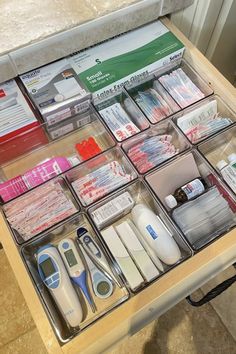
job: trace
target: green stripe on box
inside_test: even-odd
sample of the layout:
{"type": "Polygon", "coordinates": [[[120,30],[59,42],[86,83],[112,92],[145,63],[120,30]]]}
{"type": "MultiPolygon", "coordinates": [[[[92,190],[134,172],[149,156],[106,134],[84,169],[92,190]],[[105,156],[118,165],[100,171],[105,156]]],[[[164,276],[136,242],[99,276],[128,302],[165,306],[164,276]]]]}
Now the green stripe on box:
{"type": "Polygon", "coordinates": [[[139,48],[127,53],[122,54],[113,58],[111,58],[92,67],[79,74],[79,77],[87,87],[90,92],[95,92],[149,65],[183,48],[185,46],[170,32],[168,32],[149,43],[139,48]]]}

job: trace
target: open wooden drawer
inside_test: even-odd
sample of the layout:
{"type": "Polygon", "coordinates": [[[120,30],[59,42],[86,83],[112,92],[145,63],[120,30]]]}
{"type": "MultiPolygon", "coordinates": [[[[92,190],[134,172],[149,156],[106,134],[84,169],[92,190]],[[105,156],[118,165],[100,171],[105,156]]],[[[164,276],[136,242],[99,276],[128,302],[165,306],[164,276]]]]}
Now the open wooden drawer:
{"type": "MultiPolygon", "coordinates": [[[[103,352],[123,338],[133,334],[166,311],[218,273],[236,261],[236,228],[223,236],[198,253],[167,273],[149,286],[96,322],[67,343],[61,346],[58,341],[32,283],[9,229],[1,214],[0,219],[0,239],[32,315],[44,343],[49,353],[94,353],[103,352]]],[[[208,61],[168,20],[164,18],[163,23],[186,45],[185,58],[199,74],[207,80],[209,84],[220,97],[224,99],[231,108],[236,110],[236,97],[235,90],[230,84],[208,61]]]]}

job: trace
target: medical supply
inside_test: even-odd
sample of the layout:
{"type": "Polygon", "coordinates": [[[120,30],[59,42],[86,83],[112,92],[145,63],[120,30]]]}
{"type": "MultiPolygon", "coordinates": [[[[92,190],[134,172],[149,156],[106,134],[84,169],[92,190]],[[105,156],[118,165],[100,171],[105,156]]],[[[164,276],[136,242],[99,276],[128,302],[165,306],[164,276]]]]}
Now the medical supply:
{"type": "Polygon", "coordinates": [[[132,291],[134,291],[144,283],[144,280],[126,249],[120,239],[118,235],[113,226],[111,226],[106,229],[100,232],[109,249],[116,261],[127,281],[132,291]]]}
{"type": "MultiPolygon", "coordinates": [[[[30,108],[15,80],[13,79],[0,84],[0,143],[4,142],[20,134],[40,125],[33,112],[30,108]]],[[[21,149],[20,145],[18,149],[21,149]]]]}
{"type": "Polygon", "coordinates": [[[55,301],[60,311],[65,319],[71,327],[78,327],[83,319],[83,313],[80,302],[75,290],[72,285],[62,260],[58,251],[53,245],[48,244],[38,249],[37,255],[37,259],[38,271],[40,276],[46,287],[47,287],[55,301]]]}
{"type": "Polygon", "coordinates": [[[4,202],[8,201],[20,195],[34,187],[39,185],[63,172],[80,163],[80,160],[75,156],[65,158],[67,157],[57,157],[49,159],[24,173],[22,176],[18,176],[14,178],[0,184],[0,196],[4,202]]]}
{"type": "Polygon", "coordinates": [[[99,207],[90,213],[98,229],[102,229],[105,225],[111,221],[113,221],[119,216],[126,214],[131,210],[134,205],[134,201],[132,197],[128,191],[124,192],[118,196],[112,199],[108,202],[99,207]]]}
{"type": "Polygon", "coordinates": [[[73,203],[68,194],[64,190],[61,184],[63,180],[60,179],[49,182],[8,203],[3,207],[8,221],[13,229],[17,231],[24,241],[28,240],[34,236],[77,212],[77,208],[73,203]]]}
{"type": "Polygon", "coordinates": [[[93,93],[94,98],[105,98],[120,91],[123,86],[135,83],[147,77],[149,73],[182,57],[184,50],[183,44],[159,21],[154,22],[124,34],[74,55],[69,58],[71,65],[89,91],[93,93]]]}
{"type": "Polygon", "coordinates": [[[149,127],[149,125],[144,117],[144,116],[140,109],[138,109],[138,108],[130,98],[125,98],[123,104],[125,109],[132,119],[132,120],[137,127],[141,130],[143,130],[149,127]]]}
{"type": "Polygon", "coordinates": [[[197,143],[203,139],[226,127],[231,124],[232,124],[232,120],[229,118],[224,118],[220,117],[217,111],[217,100],[212,100],[203,104],[197,108],[185,114],[181,117],[177,119],[177,124],[184,133],[193,144],[197,143]]]}
{"type": "Polygon", "coordinates": [[[235,194],[236,192],[236,154],[232,154],[228,156],[229,163],[228,163],[224,160],[220,160],[216,165],[217,168],[220,172],[223,178],[232,189],[235,194]]]}
{"type": "Polygon", "coordinates": [[[141,244],[130,225],[131,221],[129,219],[115,226],[116,231],[136,264],[142,275],[147,282],[150,282],[160,274],[141,244]]]}
{"type": "Polygon", "coordinates": [[[180,106],[182,109],[204,98],[205,96],[195,84],[191,80],[181,68],[177,68],[179,69],[174,70],[169,74],[162,75],[158,79],[165,88],[180,106]]]}
{"type": "Polygon", "coordinates": [[[135,98],[136,103],[137,103],[150,121],[152,123],[156,123],[163,119],[172,114],[172,112],[170,108],[166,102],[158,92],[152,88],[149,89],[144,91],[143,92],[139,91],[135,98]]]}
{"type": "Polygon", "coordinates": [[[52,178],[69,169],[74,166],[78,165],[81,161],[79,160],[77,156],[66,157],[62,157],[58,156],[53,158],[52,158],[36,166],[32,169],[24,173],[22,177],[29,189],[39,185],[52,178]]]}
{"type": "Polygon", "coordinates": [[[234,198],[230,195],[228,191],[219,181],[219,180],[214,174],[210,173],[209,175],[208,173],[207,179],[212,186],[215,186],[224,199],[227,201],[229,206],[232,211],[232,212],[236,214],[236,202],[234,198]]]}
{"type": "Polygon", "coordinates": [[[205,193],[193,200],[188,202],[173,210],[172,217],[185,235],[190,243],[196,248],[201,247],[218,235],[227,230],[235,224],[235,215],[231,210],[228,203],[215,186],[214,186],[205,193]]]}
{"type": "Polygon", "coordinates": [[[22,194],[27,191],[28,191],[28,188],[22,177],[23,176],[17,176],[7,181],[3,182],[0,183],[0,197],[2,201],[2,202],[6,202],[22,194]]]}
{"type": "Polygon", "coordinates": [[[192,199],[201,194],[206,190],[207,185],[203,178],[199,177],[200,178],[194,178],[196,179],[190,181],[184,185],[176,189],[173,194],[171,194],[165,197],[165,201],[166,205],[170,208],[175,208],[173,207],[177,206],[177,202],[182,203],[192,199]]]}
{"type": "Polygon", "coordinates": [[[111,296],[113,292],[114,288],[112,283],[100,270],[91,259],[81,245],[79,245],[80,248],[89,270],[92,286],[95,296],[96,296],[101,299],[105,299],[111,296]]]}
{"type": "Polygon", "coordinates": [[[103,109],[98,111],[111,131],[114,135],[115,137],[118,141],[122,141],[127,138],[140,132],[140,130],[132,121],[126,112],[123,108],[120,103],[115,103],[103,109]]]}
{"type": "Polygon", "coordinates": [[[111,270],[111,268],[104,254],[101,249],[95,241],[89,234],[87,229],[80,227],[77,231],[77,236],[83,247],[90,257],[98,267],[99,268],[105,273],[105,275],[118,285],[119,287],[121,286],[117,279],[114,275],[111,270]]]}
{"type": "Polygon", "coordinates": [[[132,209],[131,213],[132,219],[144,238],[145,238],[150,247],[152,247],[159,259],[164,263],[168,265],[172,265],[179,261],[181,257],[181,253],[179,248],[173,237],[160,218],[150,209],[146,205],[142,204],[138,204],[132,209]]]}
{"type": "Polygon", "coordinates": [[[151,259],[152,261],[158,269],[159,271],[164,272],[164,268],[160,260],[157,256],[152,247],[148,244],[146,240],[142,235],[138,228],[137,228],[133,222],[130,222],[129,225],[130,226],[134,233],[138,238],[143,247],[151,259]]]}
{"type": "Polygon", "coordinates": [[[172,142],[172,136],[167,134],[163,135],[158,135],[150,136],[146,135],[140,140],[137,139],[137,143],[135,143],[132,147],[128,149],[127,154],[130,159],[140,173],[144,173],[156,166],[162,163],[175,155],[179,153],[179,149],[175,147],[172,142]]]}
{"type": "Polygon", "coordinates": [[[38,108],[44,119],[48,124],[50,126],[58,123],[79,113],[82,113],[88,109],[91,96],[84,88],[67,59],[63,59],[21,75],[20,77],[27,91],[38,108]]]}
{"type": "Polygon", "coordinates": [[[78,153],[82,160],[83,161],[93,157],[102,152],[102,150],[99,146],[94,138],[94,137],[90,136],[87,140],[83,140],[79,143],[76,144],[75,147],[78,153]]]}
{"type": "Polygon", "coordinates": [[[90,294],[87,282],[87,273],[83,263],[73,240],[68,238],[67,238],[60,241],[58,245],[58,249],[61,255],[69,275],[71,279],[81,290],[88,302],[93,312],[95,312],[96,308],[90,294]]]}
{"type": "Polygon", "coordinates": [[[174,113],[180,110],[180,107],[168,93],[163,87],[157,79],[156,78],[153,82],[153,89],[157,91],[158,93],[169,107],[172,113],[174,113]]]}
{"type": "Polygon", "coordinates": [[[117,161],[111,161],[86,175],[72,182],[72,185],[76,193],[81,200],[84,205],[88,205],[106,195],[110,192],[122,186],[129,182],[134,178],[132,174],[126,173],[124,166],[117,161]]]}

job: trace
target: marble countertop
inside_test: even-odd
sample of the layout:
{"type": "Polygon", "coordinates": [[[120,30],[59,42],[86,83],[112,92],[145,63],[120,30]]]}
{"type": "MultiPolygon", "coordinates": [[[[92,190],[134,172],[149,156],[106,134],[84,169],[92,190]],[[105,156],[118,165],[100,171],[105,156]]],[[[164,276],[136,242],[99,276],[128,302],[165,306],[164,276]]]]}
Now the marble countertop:
{"type": "Polygon", "coordinates": [[[192,0],[102,0],[44,0],[40,2],[33,0],[17,1],[19,0],[0,0],[0,7],[0,82],[11,78],[17,75],[63,57],[74,52],[85,48],[154,20],[161,16],[187,6],[193,2],[192,0]]]}

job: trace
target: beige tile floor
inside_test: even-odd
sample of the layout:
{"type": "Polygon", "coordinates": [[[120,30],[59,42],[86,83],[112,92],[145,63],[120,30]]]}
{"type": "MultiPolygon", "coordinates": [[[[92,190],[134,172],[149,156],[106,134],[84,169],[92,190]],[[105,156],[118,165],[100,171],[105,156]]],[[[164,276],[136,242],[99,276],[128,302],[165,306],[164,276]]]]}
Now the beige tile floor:
{"type": "MultiPolygon", "coordinates": [[[[236,354],[236,343],[233,337],[236,333],[236,316],[234,316],[236,309],[236,287],[235,285],[220,298],[213,301],[217,311],[209,304],[199,309],[193,308],[183,301],[158,319],[130,338],[122,342],[120,345],[109,351],[109,354],[203,354],[236,354]]],[[[46,350],[31,317],[23,297],[8,263],[7,259],[3,250],[0,250],[0,354],[45,354],[46,350]]],[[[207,292],[216,281],[223,280],[221,278],[232,274],[233,270],[227,270],[226,274],[220,275],[217,280],[213,280],[204,287],[202,291],[207,292]]],[[[201,296],[203,292],[199,290],[194,296],[201,296]]]]}

